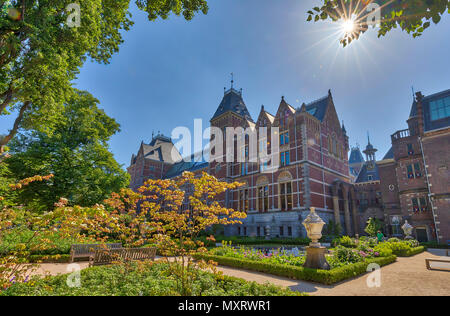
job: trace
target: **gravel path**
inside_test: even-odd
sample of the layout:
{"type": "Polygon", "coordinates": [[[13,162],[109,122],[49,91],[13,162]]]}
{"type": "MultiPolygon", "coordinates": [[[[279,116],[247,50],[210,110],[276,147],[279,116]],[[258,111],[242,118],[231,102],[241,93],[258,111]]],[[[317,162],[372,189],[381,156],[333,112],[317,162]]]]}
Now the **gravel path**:
{"type": "MultiPolygon", "coordinates": [[[[341,296],[382,296],[417,295],[415,296],[428,295],[441,295],[450,296],[450,271],[446,271],[426,270],[424,258],[444,256],[445,250],[430,249],[429,251],[407,258],[398,258],[396,262],[381,268],[381,286],[369,288],[367,285],[368,274],[330,286],[284,278],[257,272],[236,269],[222,266],[218,267],[224,274],[245,279],[249,281],[255,281],[263,284],[268,282],[281,286],[286,286],[293,290],[309,293],[311,295],[328,296],[332,295],[341,296]]],[[[42,264],[36,273],[41,274],[47,273],[54,275],[68,273],[68,264],[42,264]]],[[[81,269],[88,267],[88,262],[79,262],[81,269]]]]}

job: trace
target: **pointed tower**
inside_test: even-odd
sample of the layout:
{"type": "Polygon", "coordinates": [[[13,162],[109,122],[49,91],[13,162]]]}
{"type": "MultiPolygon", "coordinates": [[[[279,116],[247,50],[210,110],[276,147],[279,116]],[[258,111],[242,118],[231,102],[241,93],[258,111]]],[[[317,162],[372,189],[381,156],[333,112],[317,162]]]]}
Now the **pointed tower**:
{"type": "Polygon", "coordinates": [[[377,150],[377,149],[373,147],[373,146],[370,142],[370,137],[368,133],[368,144],[363,152],[366,156],[367,163],[368,162],[375,162],[375,154],[377,150]]]}
{"type": "Polygon", "coordinates": [[[359,145],[352,147],[349,160],[349,168],[350,174],[353,178],[357,177],[365,162],[365,161],[359,147],[359,145]]]}

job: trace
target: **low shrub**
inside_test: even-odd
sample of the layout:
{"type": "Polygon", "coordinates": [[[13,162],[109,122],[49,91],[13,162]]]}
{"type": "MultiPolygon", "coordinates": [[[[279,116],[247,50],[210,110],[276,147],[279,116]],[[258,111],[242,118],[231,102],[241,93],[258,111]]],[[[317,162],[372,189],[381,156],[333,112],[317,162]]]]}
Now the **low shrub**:
{"type": "Polygon", "coordinates": [[[61,254],[63,255],[31,255],[29,258],[29,262],[32,263],[69,263],[71,260],[71,256],[66,254],[61,254]]]}
{"type": "Polygon", "coordinates": [[[289,265],[266,263],[260,261],[211,255],[203,254],[198,254],[194,256],[197,259],[211,260],[216,262],[221,265],[244,269],[257,271],[289,278],[326,284],[333,284],[338,282],[367,272],[367,268],[370,263],[375,263],[382,266],[392,263],[396,261],[396,256],[383,257],[368,259],[364,261],[346,265],[341,267],[329,270],[321,270],[289,265]]]}
{"type": "Polygon", "coordinates": [[[215,236],[216,242],[220,243],[221,241],[230,242],[235,245],[265,245],[263,244],[272,245],[307,245],[312,241],[308,238],[274,238],[266,240],[264,237],[250,237],[232,236],[228,237],[220,236],[215,236]]]}
{"type": "Polygon", "coordinates": [[[450,249],[450,245],[448,244],[438,243],[434,241],[430,242],[422,242],[421,241],[420,246],[423,246],[427,248],[444,249],[450,249]]]}
{"type": "Polygon", "coordinates": [[[424,250],[425,252],[425,247],[421,246],[419,246],[414,248],[413,248],[408,251],[405,256],[406,257],[412,256],[423,252],[424,250]]]}
{"type": "MultiPolygon", "coordinates": [[[[134,263],[130,266],[114,265],[88,268],[81,271],[81,287],[69,287],[66,282],[67,275],[48,277],[42,279],[34,278],[25,283],[16,283],[4,291],[0,291],[0,296],[129,296],[180,296],[176,285],[177,279],[167,273],[167,265],[159,263],[154,264],[142,263],[134,263]]],[[[304,294],[270,284],[260,284],[232,277],[216,275],[204,271],[198,270],[197,278],[193,284],[192,295],[197,296],[298,296],[304,294]]]]}
{"type": "Polygon", "coordinates": [[[336,238],[332,241],[335,246],[340,245],[344,247],[351,248],[356,248],[356,244],[354,240],[351,237],[347,236],[341,236],[343,237],[336,238]]]}

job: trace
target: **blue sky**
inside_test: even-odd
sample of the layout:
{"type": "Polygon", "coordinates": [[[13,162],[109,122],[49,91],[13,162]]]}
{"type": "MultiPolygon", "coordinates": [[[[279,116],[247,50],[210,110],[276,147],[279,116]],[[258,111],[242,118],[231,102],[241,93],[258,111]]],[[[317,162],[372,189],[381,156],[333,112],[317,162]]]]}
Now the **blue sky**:
{"type": "MultiPolygon", "coordinates": [[[[174,15],[166,21],[149,22],[145,14],[132,8],[135,24],[131,31],[124,34],[125,43],[108,65],[88,63],[82,69],[76,84],[76,88],[88,90],[101,101],[101,107],[121,124],[122,131],[111,139],[111,149],[120,163],[128,166],[131,155],[137,151],[141,140],[150,141],[153,130],[169,135],[175,126],[186,126],[192,129],[194,118],[202,118],[207,125],[223,96],[223,88],[230,85],[230,72],[235,73],[235,87],[242,88],[245,102],[255,121],[262,103],[269,112],[276,113],[282,94],[292,106],[299,106],[324,96],[331,88],[339,118],[344,121],[352,145],[358,143],[363,147],[367,142],[367,131],[370,132],[371,141],[379,150],[377,158],[381,158],[390,147],[390,135],[397,130],[405,128],[412,100],[411,86],[427,95],[450,88],[450,43],[448,36],[450,21],[448,13],[438,25],[433,25],[421,38],[415,39],[403,32],[393,31],[385,38],[377,39],[376,32],[372,30],[362,36],[360,40],[343,49],[339,44],[334,25],[325,22],[306,23],[306,11],[321,2],[317,0],[210,0],[210,10],[207,16],[200,15],[188,22],[174,15]]],[[[3,132],[12,124],[12,120],[2,117],[0,131],[3,132]]]]}

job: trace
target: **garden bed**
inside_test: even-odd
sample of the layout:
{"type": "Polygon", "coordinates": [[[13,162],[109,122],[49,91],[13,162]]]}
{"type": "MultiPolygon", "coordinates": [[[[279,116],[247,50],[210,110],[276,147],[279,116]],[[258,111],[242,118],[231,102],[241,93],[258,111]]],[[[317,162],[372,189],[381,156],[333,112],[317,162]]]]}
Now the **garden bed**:
{"type": "MultiPolygon", "coordinates": [[[[131,268],[126,269],[120,265],[116,265],[88,268],[81,271],[81,287],[69,287],[66,282],[67,275],[48,277],[41,279],[33,279],[25,283],[16,283],[4,291],[0,291],[0,296],[140,296],[180,296],[175,278],[167,274],[167,264],[138,264],[134,263],[131,268]]],[[[198,277],[192,287],[192,296],[298,296],[304,294],[270,284],[263,285],[228,276],[217,276],[204,271],[198,271],[198,277]]]]}
{"type": "Polygon", "coordinates": [[[315,282],[329,285],[350,278],[360,275],[367,272],[368,264],[375,263],[382,266],[392,263],[396,261],[396,256],[392,255],[387,257],[382,257],[364,260],[366,261],[350,264],[329,270],[324,270],[305,268],[300,266],[296,266],[281,264],[267,263],[255,260],[244,259],[221,256],[203,254],[199,254],[194,257],[197,259],[212,260],[221,265],[233,267],[247,270],[251,270],[281,276],[293,279],[315,282]]]}

